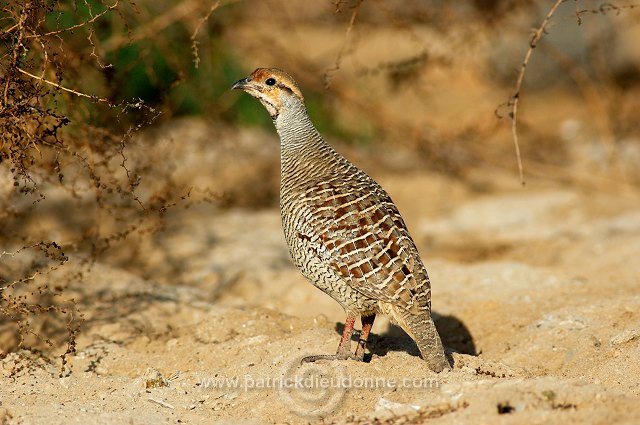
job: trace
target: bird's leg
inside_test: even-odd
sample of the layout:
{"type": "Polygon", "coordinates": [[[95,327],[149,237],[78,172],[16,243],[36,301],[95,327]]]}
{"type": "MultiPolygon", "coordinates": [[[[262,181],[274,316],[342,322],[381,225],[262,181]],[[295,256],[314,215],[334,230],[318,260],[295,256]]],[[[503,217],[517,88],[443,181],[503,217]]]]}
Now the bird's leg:
{"type": "Polygon", "coordinates": [[[353,333],[356,316],[354,313],[348,312],[347,315],[341,339],[337,351],[335,355],[315,355],[304,357],[300,363],[313,362],[317,360],[343,360],[354,357],[351,353],[351,338],[353,333]]]}
{"type": "Polygon", "coordinates": [[[375,319],[375,313],[369,316],[361,316],[362,328],[361,333],[355,353],[354,358],[358,361],[363,361],[364,357],[364,353],[367,341],[372,327],[375,319]]]}
{"type": "Polygon", "coordinates": [[[354,326],[356,318],[356,315],[352,313],[348,313],[346,318],[342,336],[337,350],[336,357],[339,359],[346,359],[351,357],[351,338],[354,330],[354,326]]]}

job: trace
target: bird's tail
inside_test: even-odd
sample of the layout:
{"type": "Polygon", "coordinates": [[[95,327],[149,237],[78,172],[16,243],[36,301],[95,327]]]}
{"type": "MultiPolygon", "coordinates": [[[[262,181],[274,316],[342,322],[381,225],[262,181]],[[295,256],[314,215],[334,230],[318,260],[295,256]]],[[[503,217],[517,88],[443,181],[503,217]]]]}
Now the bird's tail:
{"type": "Polygon", "coordinates": [[[443,346],[441,340],[434,323],[428,311],[423,311],[419,314],[413,314],[406,312],[402,312],[402,320],[399,321],[401,326],[415,341],[421,354],[422,359],[426,361],[430,369],[435,372],[440,372],[445,369],[450,369],[450,365],[445,355],[443,346]]]}

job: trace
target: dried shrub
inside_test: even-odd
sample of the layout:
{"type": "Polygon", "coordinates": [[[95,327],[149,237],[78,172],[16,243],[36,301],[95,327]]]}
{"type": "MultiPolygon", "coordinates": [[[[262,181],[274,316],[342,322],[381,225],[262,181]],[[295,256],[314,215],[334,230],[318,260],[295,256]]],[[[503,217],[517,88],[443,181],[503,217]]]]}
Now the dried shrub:
{"type": "MultiPolygon", "coordinates": [[[[146,148],[135,135],[138,130],[155,122],[164,108],[162,100],[154,98],[154,93],[162,93],[162,85],[172,85],[173,81],[150,81],[148,76],[165,77],[172,70],[147,73],[143,59],[129,57],[132,50],[140,49],[140,26],[131,31],[130,20],[141,12],[131,1],[85,0],[81,2],[36,0],[28,2],[10,0],[2,7],[0,25],[0,171],[4,180],[0,180],[0,238],[2,245],[0,256],[0,344],[2,354],[22,349],[62,356],[63,373],[67,354],[74,352],[76,336],[82,323],[82,313],[78,311],[77,302],[67,294],[68,285],[83,281],[83,271],[115,245],[161,229],[163,215],[172,207],[214,199],[207,190],[192,200],[190,188],[161,176],[171,165],[159,166],[156,155],[140,155],[146,148]],[[146,80],[149,93],[141,99],[140,80],[146,80]],[[130,91],[126,90],[125,78],[139,79],[130,91]],[[53,273],[70,265],[69,273],[53,273]],[[119,62],[118,70],[105,57],[119,62]],[[129,55],[128,63],[120,58],[129,55]]],[[[197,2],[189,1],[180,7],[189,7],[190,20],[203,19],[197,2]]],[[[176,25],[178,32],[188,25],[179,21],[152,21],[152,31],[163,25],[176,25]]],[[[187,32],[183,38],[196,42],[187,32]]]]}

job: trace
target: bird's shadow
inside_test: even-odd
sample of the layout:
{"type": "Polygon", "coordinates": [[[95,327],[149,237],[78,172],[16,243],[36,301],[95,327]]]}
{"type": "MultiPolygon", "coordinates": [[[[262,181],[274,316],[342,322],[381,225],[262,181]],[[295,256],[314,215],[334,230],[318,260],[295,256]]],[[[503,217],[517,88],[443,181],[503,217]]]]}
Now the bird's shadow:
{"type": "MultiPolygon", "coordinates": [[[[468,328],[462,321],[455,316],[451,315],[442,315],[432,312],[433,319],[444,346],[447,353],[453,352],[475,356],[478,355],[473,337],[468,328]]],[[[414,341],[398,326],[391,324],[388,330],[382,334],[371,333],[368,339],[367,346],[369,353],[365,354],[364,362],[370,362],[372,355],[383,356],[392,351],[404,351],[411,355],[416,356],[420,355],[419,351],[414,341]]],[[[341,335],[344,328],[344,323],[336,323],[336,331],[341,335]]],[[[354,332],[352,340],[357,341],[360,335],[359,332],[354,332]]]]}

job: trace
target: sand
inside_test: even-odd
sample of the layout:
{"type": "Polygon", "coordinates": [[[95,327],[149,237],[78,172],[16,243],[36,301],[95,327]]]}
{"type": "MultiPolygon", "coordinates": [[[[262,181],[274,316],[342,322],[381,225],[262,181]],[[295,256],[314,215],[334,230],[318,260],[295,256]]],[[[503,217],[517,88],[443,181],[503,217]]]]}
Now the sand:
{"type": "MultiPolygon", "coordinates": [[[[434,317],[453,365],[452,371],[436,374],[427,370],[410,338],[380,317],[374,326],[365,363],[323,361],[301,367],[298,360],[305,354],[333,353],[345,319],[341,307],[299,275],[289,258],[280,225],[279,211],[273,203],[259,210],[203,204],[167,213],[165,229],[151,237],[144,248],[147,265],[139,272],[116,261],[98,261],[87,267],[76,261],[49,276],[52,282],[80,270],[84,278],[68,288],[85,317],[75,354],[68,357],[69,367],[61,376],[60,361],[47,362],[28,352],[12,353],[2,360],[0,423],[41,424],[274,423],[379,423],[398,424],[439,423],[637,423],[640,417],[640,216],[638,193],[580,188],[543,179],[530,179],[523,189],[514,176],[478,170],[469,184],[423,170],[403,174],[372,170],[372,174],[388,189],[404,216],[432,278],[434,317]]],[[[266,156],[277,173],[277,152],[266,156]]]]}

